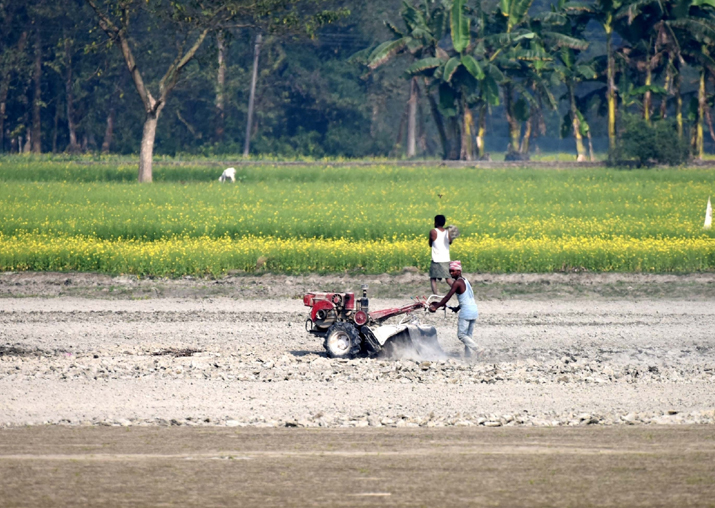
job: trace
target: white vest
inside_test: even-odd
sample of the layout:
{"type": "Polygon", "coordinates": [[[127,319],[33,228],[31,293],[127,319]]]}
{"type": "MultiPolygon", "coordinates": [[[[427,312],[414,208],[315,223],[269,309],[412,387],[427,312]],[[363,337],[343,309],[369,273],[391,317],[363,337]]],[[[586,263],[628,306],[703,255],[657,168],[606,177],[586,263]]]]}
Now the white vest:
{"type": "Polygon", "coordinates": [[[432,244],[432,261],[437,262],[448,262],[451,260],[449,250],[450,248],[448,230],[441,231],[435,227],[437,233],[437,237],[432,244]]]}

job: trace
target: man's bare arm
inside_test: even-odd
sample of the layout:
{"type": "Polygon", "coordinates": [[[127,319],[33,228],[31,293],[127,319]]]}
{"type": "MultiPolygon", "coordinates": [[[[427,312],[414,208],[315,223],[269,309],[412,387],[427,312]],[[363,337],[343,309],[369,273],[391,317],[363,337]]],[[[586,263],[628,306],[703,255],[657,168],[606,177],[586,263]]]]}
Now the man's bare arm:
{"type": "Polygon", "coordinates": [[[429,237],[429,246],[432,247],[433,243],[437,238],[437,233],[436,229],[432,229],[430,232],[429,237]]]}
{"type": "Polygon", "coordinates": [[[461,286],[466,290],[466,286],[464,284],[461,280],[458,280],[452,284],[450,290],[440,302],[435,304],[435,303],[430,304],[430,307],[433,307],[435,310],[441,307],[446,305],[446,304],[455,293],[457,289],[461,286]]]}

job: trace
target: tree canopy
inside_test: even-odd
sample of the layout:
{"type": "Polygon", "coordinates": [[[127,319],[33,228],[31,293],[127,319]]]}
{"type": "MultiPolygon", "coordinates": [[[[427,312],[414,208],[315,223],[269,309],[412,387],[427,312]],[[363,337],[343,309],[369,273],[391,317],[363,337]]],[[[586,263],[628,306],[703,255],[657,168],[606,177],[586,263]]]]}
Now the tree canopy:
{"type": "Polygon", "coordinates": [[[693,155],[701,158],[709,141],[715,141],[711,110],[715,101],[715,0],[594,0],[585,2],[514,0],[394,0],[355,2],[332,0],[140,0],[31,0],[27,2],[0,1],[0,149],[4,152],[65,152],[141,153],[147,140],[147,123],[154,118],[151,154],[240,154],[243,147],[256,36],[262,34],[251,136],[251,153],[288,157],[319,157],[420,156],[470,159],[489,158],[488,151],[505,151],[510,158],[527,158],[535,150],[567,146],[582,161],[614,144],[621,114],[636,115],[651,123],[673,118],[677,134],[690,142],[693,155]]]}

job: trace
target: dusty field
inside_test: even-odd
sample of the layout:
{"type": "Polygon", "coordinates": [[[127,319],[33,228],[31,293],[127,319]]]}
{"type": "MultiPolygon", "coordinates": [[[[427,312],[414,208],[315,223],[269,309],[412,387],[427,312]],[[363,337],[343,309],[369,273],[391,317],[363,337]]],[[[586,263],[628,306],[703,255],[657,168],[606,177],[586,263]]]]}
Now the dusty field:
{"type": "Polygon", "coordinates": [[[378,429],[247,429],[166,427],[140,428],[75,427],[41,427],[0,429],[0,506],[351,506],[443,506],[568,507],[573,506],[712,507],[715,496],[715,434],[713,426],[658,426],[566,428],[378,429]]]}
{"type": "MultiPolygon", "coordinates": [[[[474,336],[484,349],[479,360],[469,363],[461,360],[454,316],[427,315],[424,320],[437,326],[445,358],[390,361],[367,359],[340,361],[325,358],[320,341],[303,331],[306,309],[295,297],[308,288],[339,289],[359,287],[360,277],[236,277],[215,281],[145,281],[89,275],[5,274],[0,281],[0,341],[0,424],[131,425],[357,427],[523,426],[715,423],[715,276],[599,276],[586,274],[539,276],[473,276],[482,313],[474,336]]],[[[422,275],[368,277],[373,294],[405,297],[427,288],[422,275]]],[[[373,299],[371,308],[399,304],[406,300],[373,299]]]]}

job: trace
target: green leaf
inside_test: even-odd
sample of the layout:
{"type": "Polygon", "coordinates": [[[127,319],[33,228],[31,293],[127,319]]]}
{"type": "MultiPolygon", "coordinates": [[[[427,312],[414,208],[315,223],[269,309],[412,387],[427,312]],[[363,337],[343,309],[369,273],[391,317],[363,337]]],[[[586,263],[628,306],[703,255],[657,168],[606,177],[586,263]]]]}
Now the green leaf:
{"type": "Polygon", "coordinates": [[[553,59],[550,55],[540,48],[535,49],[527,50],[520,50],[515,52],[515,56],[517,60],[526,61],[549,61],[553,59]]]}
{"type": "Polygon", "coordinates": [[[410,38],[410,40],[406,46],[407,51],[414,55],[424,48],[424,43],[418,39],[410,38]]]}
{"type": "Polygon", "coordinates": [[[491,74],[487,74],[482,82],[482,92],[486,100],[490,105],[495,106],[499,106],[499,88],[497,82],[491,74]]]}
{"type": "Polygon", "coordinates": [[[480,80],[484,79],[484,73],[479,64],[471,55],[464,55],[461,59],[461,63],[466,69],[475,79],[480,80]]]}
{"type": "Polygon", "coordinates": [[[457,57],[452,57],[445,65],[443,75],[443,81],[450,82],[454,74],[457,70],[461,63],[457,57]]]}
{"type": "Polygon", "coordinates": [[[486,68],[486,72],[492,79],[498,83],[505,82],[505,77],[501,70],[497,66],[490,63],[486,68]]]}
{"type": "Polygon", "coordinates": [[[511,2],[508,0],[500,0],[500,9],[503,16],[507,17],[509,16],[510,6],[511,2]]]}
{"type": "Polygon", "coordinates": [[[379,45],[373,52],[368,59],[368,67],[374,69],[388,61],[403,49],[412,38],[406,37],[396,40],[387,41],[379,45]]]}
{"type": "Polygon", "coordinates": [[[431,19],[429,25],[435,40],[441,40],[445,35],[448,28],[448,16],[442,8],[439,8],[434,11],[431,19]]]}
{"type": "Polygon", "coordinates": [[[542,35],[549,43],[556,47],[565,47],[576,50],[586,50],[589,45],[588,41],[565,35],[560,33],[545,31],[542,35]]]}
{"type": "Polygon", "coordinates": [[[512,5],[509,16],[510,18],[509,24],[512,26],[516,26],[517,24],[521,23],[527,14],[529,9],[534,1],[532,0],[511,0],[512,5]]]}
{"type": "Polygon", "coordinates": [[[715,24],[708,20],[693,18],[684,19],[669,21],[668,24],[674,27],[680,28],[688,32],[690,36],[699,42],[707,44],[715,40],[715,24]]]}
{"type": "Polygon", "coordinates": [[[630,93],[633,95],[641,95],[645,93],[650,91],[652,93],[662,95],[668,94],[665,88],[659,85],[651,85],[645,85],[638,87],[634,88],[630,93]]]}
{"type": "Polygon", "coordinates": [[[451,25],[450,27],[453,46],[456,52],[461,53],[466,49],[469,43],[469,19],[464,11],[464,5],[466,0],[454,0],[452,7],[451,18],[451,25]]]}
{"type": "Polygon", "coordinates": [[[583,12],[594,13],[596,12],[596,8],[594,4],[592,4],[581,2],[568,2],[563,5],[564,11],[569,12],[583,12]]]}
{"type": "Polygon", "coordinates": [[[576,69],[581,76],[586,79],[596,79],[598,76],[595,70],[591,65],[586,65],[582,64],[576,66],[576,69]]]}
{"type": "Polygon", "coordinates": [[[402,38],[404,35],[395,25],[388,21],[384,21],[385,26],[386,26],[391,33],[397,38],[402,38]]]}
{"type": "Polygon", "coordinates": [[[422,73],[423,71],[433,69],[439,67],[444,62],[440,59],[435,57],[431,57],[429,58],[422,59],[415,62],[409,66],[406,72],[411,75],[422,73]]]}
{"type": "Polygon", "coordinates": [[[548,23],[554,25],[563,25],[568,22],[568,18],[563,12],[557,12],[545,11],[536,15],[531,19],[544,23],[548,23]]]}
{"type": "Polygon", "coordinates": [[[589,132],[590,129],[588,124],[584,116],[581,112],[577,110],[576,114],[579,121],[579,130],[581,135],[583,136],[587,136],[589,132]]]}
{"type": "Polygon", "coordinates": [[[426,25],[425,20],[421,12],[416,9],[406,1],[403,1],[403,6],[402,15],[403,19],[410,30],[420,27],[424,28],[426,25]]]}

